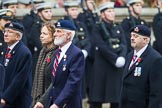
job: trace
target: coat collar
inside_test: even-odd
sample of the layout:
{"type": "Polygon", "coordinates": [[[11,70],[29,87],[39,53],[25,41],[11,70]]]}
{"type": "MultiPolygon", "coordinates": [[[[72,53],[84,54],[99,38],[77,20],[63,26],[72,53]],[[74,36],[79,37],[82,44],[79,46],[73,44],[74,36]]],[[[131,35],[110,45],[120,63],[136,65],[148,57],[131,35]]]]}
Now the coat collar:
{"type": "Polygon", "coordinates": [[[137,66],[142,62],[143,62],[146,56],[149,52],[151,48],[152,47],[148,45],[148,46],[145,51],[144,51],[140,57],[142,60],[139,64],[138,62],[137,64],[138,60],[134,63],[130,69],[129,68],[130,63],[133,56],[133,51],[129,54],[128,59],[128,61],[126,65],[125,66],[124,75],[123,73],[123,78],[124,78],[130,74],[130,73],[134,72],[135,67],[137,66]]]}

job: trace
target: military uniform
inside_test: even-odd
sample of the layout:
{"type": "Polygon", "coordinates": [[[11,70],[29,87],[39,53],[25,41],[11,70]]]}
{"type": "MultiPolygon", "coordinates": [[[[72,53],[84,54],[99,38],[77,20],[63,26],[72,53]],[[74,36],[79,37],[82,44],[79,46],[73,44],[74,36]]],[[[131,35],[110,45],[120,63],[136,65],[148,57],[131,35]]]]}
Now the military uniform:
{"type": "MultiPolygon", "coordinates": [[[[93,72],[91,73],[90,86],[90,95],[89,99],[91,103],[91,107],[89,108],[101,108],[102,103],[109,103],[107,102],[114,103],[116,107],[117,105],[117,104],[119,100],[119,96],[121,84],[122,71],[122,67],[125,64],[121,64],[123,65],[119,67],[116,65],[116,62],[119,57],[123,57],[123,60],[126,55],[127,51],[126,45],[126,41],[124,36],[124,32],[121,26],[117,24],[102,20],[102,22],[101,22],[93,28],[92,33],[95,51],[94,55],[95,59],[93,65],[93,72]],[[103,27],[104,25],[104,29],[103,27]],[[95,104],[96,102],[96,106],[95,104]]],[[[100,11],[114,8],[114,2],[107,2],[102,4],[101,5],[99,9],[102,10],[100,11]]]]}
{"type": "MultiPolygon", "coordinates": [[[[29,35],[31,34],[29,34],[31,30],[31,27],[34,25],[32,24],[39,23],[38,20],[39,22],[39,16],[38,16],[36,11],[33,9],[32,9],[29,14],[25,15],[22,20],[22,23],[25,29],[25,33],[27,38],[27,41],[28,44],[26,45],[31,44],[29,43],[28,42],[29,41],[30,42],[29,37],[31,37],[29,35]]],[[[33,4],[30,2],[31,5],[38,4],[38,3],[42,3],[45,1],[41,0],[32,0],[33,2],[33,4]]]]}
{"type": "Polygon", "coordinates": [[[162,13],[159,13],[155,15],[153,21],[152,25],[154,33],[155,39],[154,44],[153,42],[153,46],[161,55],[162,53],[162,35],[161,37],[162,31],[162,13]]]}
{"type": "Polygon", "coordinates": [[[119,48],[115,49],[114,47],[114,50],[108,41],[104,39],[103,35],[105,35],[101,29],[99,28],[101,27],[95,27],[95,28],[92,33],[93,37],[94,35],[95,49],[95,59],[94,63],[92,76],[90,82],[91,80],[90,95],[90,101],[109,102],[117,102],[119,94],[120,86],[120,82],[122,73],[120,70],[120,68],[116,68],[114,65],[116,60],[118,56],[126,56],[127,49],[126,48],[126,41],[125,41],[123,29],[122,30],[121,26],[109,23],[104,22],[106,26],[106,28],[109,32],[112,39],[119,39],[120,42],[117,44],[119,44],[119,48]]]}

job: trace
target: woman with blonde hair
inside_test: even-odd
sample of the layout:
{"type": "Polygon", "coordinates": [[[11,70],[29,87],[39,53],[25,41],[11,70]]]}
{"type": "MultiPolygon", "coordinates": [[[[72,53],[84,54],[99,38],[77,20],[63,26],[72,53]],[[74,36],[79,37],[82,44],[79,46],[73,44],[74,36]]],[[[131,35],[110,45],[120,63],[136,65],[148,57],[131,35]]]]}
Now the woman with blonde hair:
{"type": "Polygon", "coordinates": [[[56,46],[54,44],[54,38],[53,33],[54,35],[55,29],[54,24],[50,23],[46,23],[42,26],[41,31],[40,40],[41,42],[43,47],[41,51],[40,52],[36,67],[36,69],[34,79],[33,85],[32,92],[33,99],[32,106],[37,102],[39,102],[43,104],[44,104],[45,99],[44,96],[45,96],[44,94],[45,92],[48,88],[51,82],[51,76],[52,72],[47,71],[49,67],[50,64],[54,62],[51,62],[51,58],[53,57],[53,52],[56,48],[56,46]]]}

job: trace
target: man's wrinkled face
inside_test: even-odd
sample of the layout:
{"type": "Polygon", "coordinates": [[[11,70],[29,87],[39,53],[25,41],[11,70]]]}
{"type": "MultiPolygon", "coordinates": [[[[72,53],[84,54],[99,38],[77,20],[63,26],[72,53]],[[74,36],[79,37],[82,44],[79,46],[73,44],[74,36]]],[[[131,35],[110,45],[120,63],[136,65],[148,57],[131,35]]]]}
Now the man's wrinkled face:
{"type": "Polygon", "coordinates": [[[9,28],[5,28],[4,33],[4,42],[6,42],[9,46],[13,44],[20,39],[20,36],[17,31],[14,30],[9,28]]]}
{"type": "Polygon", "coordinates": [[[134,49],[138,51],[144,47],[145,45],[149,43],[149,38],[145,36],[143,36],[133,32],[131,32],[131,45],[134,49]]]}
{"type": "Polygon", "coordinates": [[[63,29],[56,28],[55,31],[54,36],[55,40],[54,38],[54,44],[60,46],[61,46],[65,45],[68,41],[67,36],[68,38],[67,32],[63,29]]]}

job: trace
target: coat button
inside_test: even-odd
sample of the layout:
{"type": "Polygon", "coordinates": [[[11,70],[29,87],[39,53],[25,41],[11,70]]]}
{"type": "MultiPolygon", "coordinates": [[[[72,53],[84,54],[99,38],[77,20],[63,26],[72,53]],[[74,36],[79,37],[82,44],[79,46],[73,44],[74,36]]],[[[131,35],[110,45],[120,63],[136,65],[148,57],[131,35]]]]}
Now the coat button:
{"type": "Polygon", "coordinates": [[[50,96],[50,99],[52,99],[52,96],[50,96]]]}

